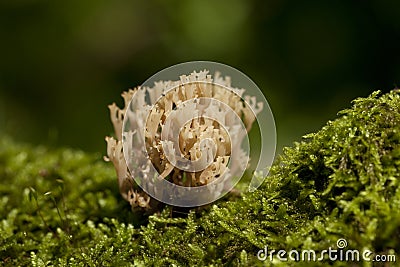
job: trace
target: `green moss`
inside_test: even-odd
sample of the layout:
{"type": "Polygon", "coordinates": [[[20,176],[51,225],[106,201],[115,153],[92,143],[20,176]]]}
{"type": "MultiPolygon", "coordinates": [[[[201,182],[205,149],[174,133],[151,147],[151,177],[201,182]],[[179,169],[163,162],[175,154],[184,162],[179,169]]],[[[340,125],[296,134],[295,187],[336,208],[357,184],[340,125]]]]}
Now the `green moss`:
{"type": "MultiPolygon", "coordinates": [[[[166,207],[159,213],[149,216],[130,212],[129,204],[125,203],[119,195],[114,171],[111,165],[102,162],[101,155],[91,155],[67,149],[49,150],[43,147],[34,148],[17,144],[3,138],[0,142],[0,219],[0,263],[9,266],[25,265],[88,266],[137,266],[190,265],[206,266],[231,265],[240,266],[271,265],[270,261],[260,262],[255,254],[266,245],[274,250],[311,249],[318,251],[336,246],[336,240],[343,237],[348,241],[348,249],[360,249],[367,248],[377,253],[386,254],[399,253],[394,250],[400,248],[400,96],[396,91],[380,96],[377,92],[366,98],[355,100],[352,108],[341,112],[336,120],[330,122],[317,133],[305,136],[302,141],[287,149],[277,160],[264,184],[255,193],[243,193],[240,198],[220,200],[214,205],[178,218],[172,207],[166,207]]],[[[275,262],[277,266],[287,266],[295,262],[275,262]]],[[[331,264],[344,267],[349,263],[339,261],[331,264]]],[[[327,261],[310,265],[326,266],[327,261]]]]}

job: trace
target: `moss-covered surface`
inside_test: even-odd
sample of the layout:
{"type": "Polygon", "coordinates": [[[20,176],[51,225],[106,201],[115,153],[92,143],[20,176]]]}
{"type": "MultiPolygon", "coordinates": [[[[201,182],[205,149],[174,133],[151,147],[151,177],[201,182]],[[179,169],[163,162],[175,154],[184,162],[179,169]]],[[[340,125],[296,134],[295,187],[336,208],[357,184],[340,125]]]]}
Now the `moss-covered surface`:
{"type": "MultiPolygon", "coordinates": [[[[221,200],[202,210],[179,217],[168,207],[149,217],[143,214],[130,212],[129,204],[125,203],[119,195],[114,171],[111,165],[103,162],[100,155],[91,155],[67,149],[54,150],[17,144],[4,137],[0,142],[0,265],[13,266],[25,265],[42,266],[48,265],[63,266],[153,266],[187,265],[208,266],[230,265],[239,266],[271,265],[270,260],[258,261],[256,254],[262,248],[293,250],[312,249],[320,251],[329,247],[336,248],[336,242],[340,237],[348,241],[347,249],[368,249],[380,254],[395,254],[399,252],[400,244],[400,97],[397,91],[381,96],[374,92],[370,97],[355,100],[351,109],[340,112],[337,119],[329,123],[317,133],[306,136],[302,141],[287,149],[277,160],[264,184],[255,193],[244,193],[238,198],[221,200]]],[[[279,266],[296,265],[326,265],[349,266],[349,262],[273,262],[279,266]]],[[[371,263],[354,262],[350,264],[370,266],[371,263]]],[[[385,266],[396,266],[395,262],[385,266]]]]}

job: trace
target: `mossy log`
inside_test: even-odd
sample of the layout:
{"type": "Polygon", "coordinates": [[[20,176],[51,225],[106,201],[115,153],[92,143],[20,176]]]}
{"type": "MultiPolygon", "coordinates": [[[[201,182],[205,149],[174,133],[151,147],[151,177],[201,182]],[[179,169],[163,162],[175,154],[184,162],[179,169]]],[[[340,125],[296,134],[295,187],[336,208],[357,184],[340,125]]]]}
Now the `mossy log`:
{"type": "Polygon", "coordinates": [[[311,249],[317,251],[335,247],[337,239],[346,239],[348,249],[368,249],[375,253],[385,255],[399,253],[400,246],[400,96],[397,91],[382,95],[376,92],[368,97],[354,100],[352,108],[340,112],[337,119],[328,122],[319,132],[305,136],[290,148],[286,148],[276,161],[263,185],[253,193],[243,192],[240,197],[225,198],[204,209],[177,216],[171,207],[165,207],[158,213],[150,215],[138,212],[134,214],[120,195],[112,166],[102,161],[102,156],[69,149],[52,149],[17,144],[7,138],[1,138],[0,145],[0,265],[11,266],[165,266],[218,266],[222,265],[245,266],[291,266],[324,266],[328,264],[336,266],[361,265],[372,266],[372,262],[350,262],[337,261],[303,262],[259,261],[256,253],[267,246],[272,249],[298,250],[311,249]]]}

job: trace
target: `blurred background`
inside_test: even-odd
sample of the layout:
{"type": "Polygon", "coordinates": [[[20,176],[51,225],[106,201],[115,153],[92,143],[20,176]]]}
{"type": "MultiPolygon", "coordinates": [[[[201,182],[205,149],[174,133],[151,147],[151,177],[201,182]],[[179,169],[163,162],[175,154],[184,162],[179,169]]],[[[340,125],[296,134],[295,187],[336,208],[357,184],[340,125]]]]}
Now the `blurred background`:
{"type": "Polygon", "coordinates": [[[339,110],[350,106],[350,101],[359,96],[365,96],[378,89],[387,92],[400,84],[400,2],[375,0],[367,1],[316,1],[234,0],[138,1],[126,0],[108,1],[104,0],[78,1],[2,0],[0,7],[0,134],[6,134],[19,141],[56,146],[66,146],[105,153],[104,137],[112,132],[107,105],[113,102],[122,105],[121,92],[142,82],[163,68],[186,61],[207,60],[228,64],[247,74],[263,91],[275,116],[278,136],[278,151],[307,133],[317,130],[330,119],[334,119],[339,110]]]}

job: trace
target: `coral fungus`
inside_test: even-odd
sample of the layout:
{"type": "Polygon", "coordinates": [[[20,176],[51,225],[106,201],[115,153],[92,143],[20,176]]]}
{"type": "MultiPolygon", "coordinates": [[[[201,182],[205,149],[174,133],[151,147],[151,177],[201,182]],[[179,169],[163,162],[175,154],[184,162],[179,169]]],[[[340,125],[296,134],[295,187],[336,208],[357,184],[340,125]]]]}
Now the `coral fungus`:
{"type": "Polygon", "coordinates": [[[214,78],[205,71],[194,72],[187,76],[183,74],[178,81],[162,81],[155,83],[153,87],[138,87],[122,94],[125,101],[125,108],[119,109],[114,103],[109,106],[117,140],[112,137],[106,137],[108,157],[104,158],[113,162],[117,173],[121,194],[134,207],[138,206],[148,208],[150,201],[149,196],[135,186],[135,178],[142,174],[151,179],[150,169],[153,165],[160,177],[180,186],[191,187],[206,185],[222,179],[223,183],[216,189],[217,193],[224,190],[224,186],[230,183],[230,175],[235,173],[240,169],[244,170],[248,162],[247,154],[242,147],[242,142],[255,119],[255,115],[262,110],[263,106],[261,102],[257,104],[255,97],[243,96],[244,89],[238,89],[231,86],[230,77],[221,77],[219,73],[215,74],[214,78]],[[123,134],[123,123],[125,116],[131,130],[123,134]],[[148,157],[139,156],[145,147],[148,157]],[[146,97],[150,97],[151,106],[145,101],[146,97]],[[123,147],[122,140],[126,141],[129,145],[123,147]],[[128,150],[124,152],[129,158],[124,158],[123,148],[128,150]],[[127,162],[136,168],[128,168],[127,162]],[[171,140],[177,137],[176,145],[171,140]]]}

